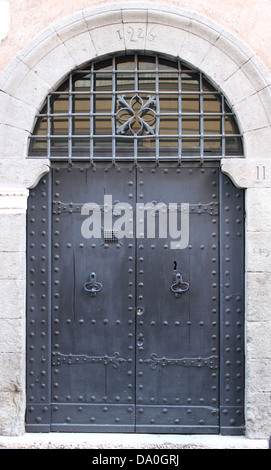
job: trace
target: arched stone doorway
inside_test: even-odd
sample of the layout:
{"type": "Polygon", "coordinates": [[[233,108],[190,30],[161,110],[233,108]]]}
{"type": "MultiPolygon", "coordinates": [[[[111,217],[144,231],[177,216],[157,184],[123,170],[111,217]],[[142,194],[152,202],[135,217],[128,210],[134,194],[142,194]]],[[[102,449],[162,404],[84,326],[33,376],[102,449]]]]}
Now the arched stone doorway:
{"type": "MultiPolygon", "coordinates": [[[[47,94],[56,87],[70,71],[97,56],[120,51],[137,49],[165,53],[169,51],[203,71],[213,83],[221,89],[233,107],[244,137],[245,159],[222,159],[221,167],[239,186],[247,188],[247,213],[249,224],[247,235],[247,272],[248,292],[254,292],[253,303],[249,303],[248,327],[253,329],[253,322],[256,312],[253,306],[261,304],[262,298],[259,288],[262,284],[262,276],[268,276],[265,253],[267,235],[255,211],[258,199],[264,196],[270,185],[269,170],[270,126],[265,104],[269,97],[269,75],[255,55],[237,39],[222,28],[199,15],[186,11],[173,9],[164,5],[160,7],[147,4],[122,8],[121,4],[81,12],[48,30],[17,56],[1,77],[1,100],[5,114],[1,131],[4,151],[1,166],[1,185],[2,205],[11,222],[15,211],[25,215],[27,189],[34,187],[42,175],[48,172],[50,162],[36,159],[26,159],[28,136],[33,127],[34,119],[47,94]],[[140,31],[135,44],[131,40],[131,31],[142,27],[144,32],[140,31]],[[56,63],[57,67],[51,68],[52,63],[56,63]]],[[[265,414],[266,406],[255,405],[254,395],[257,388],[253,373],[254,364],[261,359],[257,349],[258,340],[252,336],[247,357],[250,372],[247,384],[247,408],[252,417],[248,422],[248,431],[260,434],[254,428],[254,416],[265,414]]],[[[20,404],[19,411],[9,401],[6,428],[8,433],[22,433],[24,429],[24,366],[17,373],[19,384],[17,398],[20,404]]],[[[13,250],[12,255],[5,254],[4,261],[12,256],[7,265],[16,267],[11,278],[20,281],[20,309],[24,312],[24,290],[25,266],[21,251],[13,250]]],[[[16,363],[24,364],[24,328],[22,322],[15,327],[21,329],[14,339],[14,352],[19,351],[20,358],[16,363]]],[[[22,247],[25,243],[25,233],[20,234],[22,247]]]]}
{"type": "Polygon", "coordinates": [[[137,53],[107,57],[73,72],[58,89],[49,95],[37,119],[30,146],[30,155],[50,157],[52,170],[30,193],[28,208],[27,383],[27,431],[188,433],[243,434],[244,421],[244,196],[219,169],[219,159],[243,154],[242,139],[234,116],[223,95],[198,71],[164,56],[137,53]]]}

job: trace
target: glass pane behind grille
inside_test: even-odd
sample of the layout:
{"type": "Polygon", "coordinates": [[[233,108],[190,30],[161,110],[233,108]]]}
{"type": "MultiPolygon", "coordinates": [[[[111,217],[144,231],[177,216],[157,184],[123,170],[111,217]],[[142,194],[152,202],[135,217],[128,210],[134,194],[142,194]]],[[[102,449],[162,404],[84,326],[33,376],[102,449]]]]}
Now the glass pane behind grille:
{"type": "Polygon", "coordinates": [[[199,71],[190,69],[180,61],[173,61],[154,55],[146,56],[135,54],[123,56],[113,56],[103,61],[89,63],[85,68],[71,73],[60,87],[49,95],[37,117],[33,133],[30,137],[29,157],[44,157],[63,160],[81,159],[85,160],[106,159],[154,159],[165,158],[172,159],[218,157],[243,155],[242,138],[235,117],[222,93],[218,92],[199,71]]]}

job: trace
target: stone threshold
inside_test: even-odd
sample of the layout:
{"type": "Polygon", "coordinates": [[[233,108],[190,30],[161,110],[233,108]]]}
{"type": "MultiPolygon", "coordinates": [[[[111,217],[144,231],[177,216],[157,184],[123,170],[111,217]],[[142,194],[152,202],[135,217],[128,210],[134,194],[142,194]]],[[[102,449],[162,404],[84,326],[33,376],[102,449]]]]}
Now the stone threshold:
{"type": "Polygon", "coordinates": [[[21,436],[0,436],[0,449],[85,449],[167,449],[268,449],[268,439],[251,439],[241,436],[188,435],[177,435],[161,434],[157,435],[143,434],[103,434],[99,433],[95,434],[75,433],[51,433],[45,434],[27,433],[21,436]]]}

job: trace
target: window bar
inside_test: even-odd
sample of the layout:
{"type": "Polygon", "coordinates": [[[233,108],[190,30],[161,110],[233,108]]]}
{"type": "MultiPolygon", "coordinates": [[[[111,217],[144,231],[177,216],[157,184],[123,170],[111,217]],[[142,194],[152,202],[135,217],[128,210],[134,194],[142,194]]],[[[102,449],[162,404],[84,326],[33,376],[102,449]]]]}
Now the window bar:
{"type": "Polygon", "coordinates": [[[72,76],[73,78],[72,72],[69,77],[69,94],[68,119],[68,129],[69,127],[68,134],[69,132],[68,139],[68,159],[70,166],[72,163],[72,143],[73,127],[73,123],[72,114],[73,110],[72,107],[73,103],[72,86],[72,76]]]}
{"type": "Polygon", "coordinates": [[[202,77],[202,73],[199,74],[200,82],[200,155],[201,165],[203,164],[204,156],[204,127],[203,108],[203,94],[202,77]]]}
{"type": "MultiPolygon", "coordinates": [[[[138,94],[138,56],[139,55],[135,54],[134,62],[135,68],[134,73],[135,71],[135,94],[138,94]]],[[[138,141],[135,135],[134,136],[134,164],[137,165],[138,149],[138,141]]]]}
{"type": "Polygon", "coordinates": [[[111,111],[112,115],[112,161],[113,165],[115,165],[116,157],[116,117],[115,119],[116,113],[116,65],[115,56],[113,56],[112,59],[112,107],[111,111]]]}
{"type": "Polygon", "coordinates": [[[178,164],[181,165],[182,155],[182,96],[181,91],[182,93],[181,73],[181,64],[179,60],[178,62],[178,164]]]}
{"type": "Polygon", "coordinates": [[[160,122],[160,112],[159,91],[159,62],[158,55],[156,55],[155,58],[155,83],[156,103],[156,130],[155,143],[156,151],[155,149],[156,155],[156,164],[159,165],[159,142],[160,122]]]}
{"type": "Polygon", "coordinates": [[[90,162],[93,167],[94,161],[94,147],[93,143],[94,127],[94,111],[95,113],[94,106],[94,68],[93,61],[91,65],[90,78],[90,162]]]}
{"type": "Polygon", "coordinates": [[[222,95],[221,103],[222,109],[221,108],[222,113],[221,120],[221,131],[222,137],[221,136],[222,143],[221,141],[222,147],[222,157],[224,158],[226,153],[225,150],[225,105],[224,96],[222,95]]]}
{"type": "Polygon", "coordinates": [[[50,130],[51,126],[50,109],[50,94],[48,94],[47,99],[47,158],[50,159],[51,155],[51,145],[50,130]]]}

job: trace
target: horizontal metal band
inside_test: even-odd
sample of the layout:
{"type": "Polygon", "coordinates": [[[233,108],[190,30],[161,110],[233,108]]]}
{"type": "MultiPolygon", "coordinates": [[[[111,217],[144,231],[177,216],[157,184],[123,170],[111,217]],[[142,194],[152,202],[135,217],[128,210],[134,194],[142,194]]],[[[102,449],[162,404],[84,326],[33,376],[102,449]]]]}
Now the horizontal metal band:
{"type": "Polygon", "coordinates": [[[115,352],[112,356],[95,356],[81,355],[67,354],[63,354],[59,352],[52,352],[53,359],[52,364],[54,366],[64,365],[79,364],[96,364],[111,365],[116,368],[122,363],[128,361],[120,357],[119,353],[115,352]]]}
{"type": "Polygon", "coordinates": [[[157,366],[161,366],[164,367],[168,365],[174,365],[186,367],[196,367],[200,368],[204,367],[208,367],[215,370],[218,366],[218,356],[211,356],[206,358],[198,357],[191,358],[187,357],[181,358],[179,359],[175,358],[171,359],[164,357],[158,358],[154,352],[150,359],[140,360],[144,363],[150,364],[151,369],[156,369],[157,366]]]}
{"type": "MultiPolygon", "coordinates": [[[[73,203],[69,202],[67,203],[59,201],[53,201],[53,215],[59,215],[65,213],[81,213],[82,208],[86,203],[73,203]]],[[[212,216],[218,215],[218,210],[219,202],[212,202],[208,203],[189,204],[189,214],[208,214],[212,216]]],[[[153,212],[155,208],[156,203],[154,203],[154,208],[150,207],[143,208],[145,212],[153,212]]],[[[185,211],[179,203],[176,208],[178,212],[185,211]]],[[[99,208],[102,213],[105,209],[105,206],[97,204],[97,209],[99,208]]],[[[159,213],[158,207],[155,211],[155,214],[159,213]]],[[[165,203],[167,210],[169,210],[167,203],[165,203]]],[[[124,205],[123,210],[127,209],[124,205]]],[[[116,218],[118,215],[113,214],[116,218]]],[[[114,204],[112,206],[114,209],[114,204]]]]}

